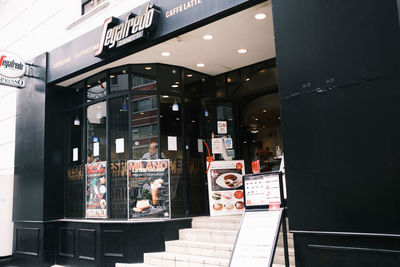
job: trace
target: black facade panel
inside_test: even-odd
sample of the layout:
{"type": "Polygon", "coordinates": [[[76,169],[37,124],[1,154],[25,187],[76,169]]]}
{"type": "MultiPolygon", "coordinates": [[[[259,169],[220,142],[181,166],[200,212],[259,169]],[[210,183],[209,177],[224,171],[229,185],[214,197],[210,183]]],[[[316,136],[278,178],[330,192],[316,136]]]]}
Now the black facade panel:
{"type": "Polygon", "coordinates": [[[65,112],[67,105],[68,96],[66,88],[58,87],[53,87],[47,88],[45,98],[46,102],[45,111],[45,155],[44,160],[45,174],[44,191],[45,189],[44,200],[44,219],[48,220],[64,218],[64,191],[66,152],[65,150],[66,146],[66,123],[65,112]]]}
{"type": "Polygon", "coordinates": [[[395,267],[399,266],[400,258],[400,242],[399,238],[387,237],[338,236],[326,235],[295,234],[294,243],[296,255],[296,266],[308,266],[349,267],[359,266],[368,267],[384,266],[387,267],[395,267]],[[384,262],[381,257],[385,258],[384,262]]]}
{"type": "Polygon", "coordinates": [[[322,1],[315,0],[293,1],[273,1],[273,8],[281,105],[281,111],[287,182],[290,229],[297,231],[315,231],[400,234],[400,194],[398,194],[400,170],[400,126],[396,123],[398,119],[399,79],[400,62],[399,51],[400,43],[396,1],[353,0],[349,1],[322,1]]]}
{"type": "Polygon", "coordinates": [[[14,187],[13,212],[13,221],[23,220],[42,221],[44,214],[43,210],[44,192],[44,139],[45,129],[44,125],[45,107],[46,71],[46,66],[47,54],[42,54],[29,62],[31,70],[31,76],[26,78],[26,87],[17,92],[16,125],[15,152],[14,187]]]}
{"type": "Polygon", "coordinates": [[[104,230],[103,232],[104,244],[104,256],[119,257],[124,257],[123,251],[124,243],[124,231],[122,230],[104,230]]]}
{"type": "Polygon", "coordinates": [[[80,229],[78,230],[79,242],[79,246],[78,244],[79,250],[79,259],[83,259],[88,260],[95,261],[96,257],[96,233],[95,229],[80,229]]]}
{"type": "Polygon", "coordinates": [[[20,254],[30,255],[37,256],[39,255],[39,251],[40,243],[39,245],[40,238],[39,233],[40,235],[40,230],[41,229],[37,228],[16,227],[15,230],[16,242],[15,249],[15,253],[20,254]]]}
{"type": "Polygon", "coordinates": [[[58,251],[60,256],[68,257],[73,258],[75,255],[75,229],[71,228],[67,228],[61,227],[59,229],[59,249],[58,251]]]}

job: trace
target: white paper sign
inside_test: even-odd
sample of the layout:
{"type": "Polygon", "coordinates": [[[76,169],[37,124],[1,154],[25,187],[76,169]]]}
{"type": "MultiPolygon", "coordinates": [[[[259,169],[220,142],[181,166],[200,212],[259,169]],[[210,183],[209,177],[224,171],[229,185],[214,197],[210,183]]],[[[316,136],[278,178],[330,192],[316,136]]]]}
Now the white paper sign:
{"type": "Polygon", "coordinates": [[[198,139],[198,151],[199,153],[203,153],[203,140],[202,139],[198,139]]]}
{"type": "Polygon", "coordinates": [[[94,144],[93,142],[93,156],[99,156],[99,142],[95,142],[94,144]]]}
{"type": "Polygon", "coordinates": [[[116,153],[124,153],[124,138],[120,138],[115,140],[116,148],[116,153]]]}
{"type": "Polygon", "coordinates": [[[175,136],[168,136],[168,150],[171,151],[177,151],[177,137],[175,136]]]}
{"type": "Polygon", "coordinates": [[[215,138],[211,139],[212,141],[212,153],[215,154],[222,154],[223,152],[223,139],[221,138],[215,138]]]}
{"type": "Polygon", "coordinates": [[[73,162],[78,161],[78,155],[79,149],[77,148],[73,148],[73,162]]]}
{"type": "Polygon", "coordinates": [[[227,121],[218,121],[217,124],[217,133],[220,134],[227,134],[227,121]]]}

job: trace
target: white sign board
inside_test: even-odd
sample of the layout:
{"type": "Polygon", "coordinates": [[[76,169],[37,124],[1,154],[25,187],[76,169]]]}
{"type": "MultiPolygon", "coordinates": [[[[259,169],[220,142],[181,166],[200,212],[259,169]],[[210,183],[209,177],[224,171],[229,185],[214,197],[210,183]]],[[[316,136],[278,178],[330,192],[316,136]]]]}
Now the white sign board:
{"type": "Polygon", "coordinates": [[[243,216],[241,225],[231,257],[230,263],[229,267],[241,267],[245,266],[260,267],[272,266],[273,255],[278,237],[282,213],[282,209],[275,211],[246,211],[243,216]]]}

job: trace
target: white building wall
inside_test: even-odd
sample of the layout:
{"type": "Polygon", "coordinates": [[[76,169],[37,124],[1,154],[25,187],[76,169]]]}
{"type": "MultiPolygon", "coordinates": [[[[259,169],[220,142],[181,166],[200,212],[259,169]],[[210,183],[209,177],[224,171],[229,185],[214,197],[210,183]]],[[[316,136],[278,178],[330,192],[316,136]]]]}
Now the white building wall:
{"type": "MultiPolygon", "coordinates": [[[[59,46],[97,27],[102,26],[105,19],[111,16],[118,16],[148,1],[144,0],[108,0],[97,9],[84,16],[81,16],[81,0],[66,0],[62,1],[46,0],[0,0],[0,51],[8,51],[13,52],[27,61],[42,53],[50,51],[59,46]]],[[[1,239],[0,246],[0,257],[12,255],[12,235],[13,231],[12,218],[12,206],[13,192],[15,137],[16,105],[16,93],[18,89],[0,84],[0,235],[1,239]]]]}

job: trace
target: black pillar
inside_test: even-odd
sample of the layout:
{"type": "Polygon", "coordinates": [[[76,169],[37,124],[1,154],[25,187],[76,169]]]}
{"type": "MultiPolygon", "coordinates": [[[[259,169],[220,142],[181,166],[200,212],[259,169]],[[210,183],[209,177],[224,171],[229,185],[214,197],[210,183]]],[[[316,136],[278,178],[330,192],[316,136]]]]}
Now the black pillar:
{"type": "Polygon", "coordinates": [[[61,90],[46,87],[46,74],[47,54],[45,53],[28,62],[28,70],[26,78],[26,87],[17,92],[15,155],[13,215],[14,229],[13,260],[15,264],[20,264],[24,266],[45,266],[54,264],[54,226],[50,220],[64,218],[64,158],[65,126],[64,114],[66,99],[61,90]]]}
{"type": "Polygon", "coordinates": [[[399,111],[400,87],[400,34],[397,1],[355,0],[326,1],[314,0],[272,0],[276,42],[277,59],[287,183],[290,229],[294,232],[296,260],[296,266],[398,266],[400,261],[400,137],[399,111]]]}

